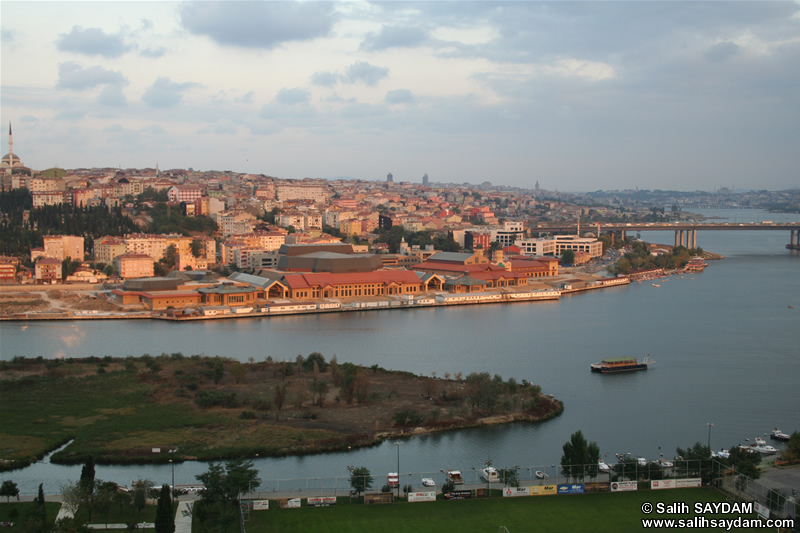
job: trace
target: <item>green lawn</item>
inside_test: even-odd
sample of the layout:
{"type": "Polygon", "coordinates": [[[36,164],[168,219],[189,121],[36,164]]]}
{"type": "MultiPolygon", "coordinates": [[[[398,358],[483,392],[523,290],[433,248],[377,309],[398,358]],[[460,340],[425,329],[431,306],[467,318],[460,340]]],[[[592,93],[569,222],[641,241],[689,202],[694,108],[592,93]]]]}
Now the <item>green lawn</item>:
{"type": "MultiPolygon", "coordinates": [[[[498,533],[500,526],[505,526],[510,533],[537,531],[552,533],[568,533],[588,531],[599,533],[642,532],[642,519],[659,515],[645,515],[640,509],[644,502],[662,502],[666,503],[685,502],[692,508],[694,502],[725,502],[725,496],[715,490],[706,488],[577,495],[569,496],[546,496],[463,501],[441,501],[410,504],[406,502],[382,505],[347,504],[346,499],[335,507],[279,510],[277,501],[270,501],[270,511],[252,511],[246,529],[248,533],[256,533],[269,531],[314,533],[321,532],[368,532],[375,531],[420,533],[453,531],[498,533]]],[[[735,518],[739,515],[705,515],[708,519],[735,518]]],[[[661,516],[665,518],[693,518],[689,515],[661,516]]],[[[734,531],[741,532],[766,530],[741,528],[734,531]]],[[[743,518],[757,518],[754,514],[743,518]]]]}
{"type": "MultiPolygon", "coordinates": [[[[17,502],[12,499],[7,503],[5,497],[0,502],[0,522],[10,522],[14,523],[14,527],[8,528],[0,528],[1,531],[10,533],[16,531],[23,531],[22,525],[30,513],[34,510],[35,506],[33,502],[17,502]]],[[[48,524],[53,524],[60,508],[62,504],[54,502],[45,502],[46,515],[48,524]]]]}

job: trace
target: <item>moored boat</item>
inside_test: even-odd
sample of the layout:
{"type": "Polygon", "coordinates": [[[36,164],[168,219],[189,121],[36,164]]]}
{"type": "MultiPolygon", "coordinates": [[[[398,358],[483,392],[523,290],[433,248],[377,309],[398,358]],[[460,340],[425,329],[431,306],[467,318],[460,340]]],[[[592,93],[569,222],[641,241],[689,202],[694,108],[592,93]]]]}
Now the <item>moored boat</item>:
{"type": "Polygon", "coordinates": [[[790,440],[791,436],[790,435],[783,432],[777,428],[774,428],[770,435],[771,438],[777,440],[782,440],[786,441],[790,440]]]}
{"type": "Polygon", "coordinates": [[[481,470],[481,477],[485,480],[490,483],[495,482],[499,482],[500,478],[496,468],[490,466],[485,468],[481,470]]]}
{"type": "Polygon", "coordinates": [[[650,360],[649,355],[644,360],[640,362],[635,358],[630,357],[602,360],[601,362],[591,364],[591,372],[607,373],[624,372],[628,371],[645,370],[649,367],[647,366],[656,362],[654,360],[650,360]]]}
{"type": "Polygon", "coordinates": [[[538,479],[545,479],[549,477],[545,472],[541,471],[536,471],[535,474],[538,479]]]}

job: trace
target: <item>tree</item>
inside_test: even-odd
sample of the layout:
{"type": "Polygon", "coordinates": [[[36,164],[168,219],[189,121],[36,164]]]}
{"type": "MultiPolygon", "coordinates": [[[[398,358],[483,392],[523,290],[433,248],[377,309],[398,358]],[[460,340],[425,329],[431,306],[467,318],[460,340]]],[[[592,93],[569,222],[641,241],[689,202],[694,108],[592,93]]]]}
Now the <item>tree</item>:
{"type": "Polygon", "coordinates": [[[574,251],[569,249],[562,250],[561,260],[562,264],[569,265],[573,265],[575,261],[575,255],[574,251]]]}
{"type": "Polygon", "coordinates": [[[107,527],[108,525],[108,515],[114,501],[114,496],[118,490],[118,485],[113,482],[105,482],[101,480],[97,480],[95,490],[95,495],[93,499],[93,507],[103,515],[107,527]]]}
{"type": "Polygon", "coordinates": [[[65,517],[58,520],[50,531],[50,533],[91,533],[92,530],[89,528],[87,524],[73,517],[65,517]]]}
{"type": "Polygon", "coordinates": [[[157,507],[155,522],[155,529],[156,533],[174,533],[175,529],[174,516],[172,510],[172,503],[169,485],[164,484],[161,489],[157,507]]]}
{"type": "Polygon", "coordinates": [[[85,491],[90,493],[94,490],[95,474],[95,464],[92,456],[89,456],[81,471],[80,480],[81,488],[85,491]]]}
{"type": "Polygon", "coordinates": [[[681,477],[701,477],[704,485],[710,483],[711,479],[712,471],[711,451],[709,447],[697,442],[693,447],[685,449],[677,448],[676,452],[680,459],[675,462],[675,466],[676,470],[681,477]]]}
{"type": "Polygon", "coordinates": [[[520,485],[519,477],[518,472],[518,467],[514,467],[512,468],[504,468],[497,471],[499,478],[501,482],[504,486],[519,487],[520,485]]]}
{"type": "Polygon", "coordinates": [[[572,434],[569,441],[563,445],[563,454],[561,460],[562,471],[565,475],[569,475],[576,479],[583,479],[584,475],[596,476],[597,466],[599,459],[599,448],[596,442],[587,442],[580,430],[572,434]]]}
{"type": "Polygon", "coordinates": [[[196,476],[196,479],[204,484],[205,488],[201,495],[203,500],[210,503],[238,501],[240,495],[250,492],[253,483],[259,482],[258,472],[253,466],[252,461],[244,459],[236,459],[227,462],[224,466],[216,463],[211,463],[207,472],[196,476]]]}
{"type": "Polygon", "coordinates": [[[350,487],[359,495],[372,487],[373,479],[368,468],[362,466],[353,469],[350,478],[350,487]]]}
{"type": "Polygon", "coordinates": [[[18,497],[19,493],[19,490],[16,483],[10,480],[5,480],[0,487],[0,497],[5,496],[8,504],[10,497],[18,497]]]}

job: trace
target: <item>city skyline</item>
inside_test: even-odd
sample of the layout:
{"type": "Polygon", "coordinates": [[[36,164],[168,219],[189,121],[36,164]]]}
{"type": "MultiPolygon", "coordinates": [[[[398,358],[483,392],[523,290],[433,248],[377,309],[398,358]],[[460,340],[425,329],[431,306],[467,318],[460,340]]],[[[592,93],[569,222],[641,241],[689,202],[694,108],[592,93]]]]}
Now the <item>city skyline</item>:
{"type": "Polygon", "coordinates": [[[485,181],[520,187],[567,191],[632,188],[685,190],[742,189],[784,189],[796,186],[800,68],[800,5],[796,2],[649,2],[645,3],[577,2],[382,2],[378,3],[268,2],[10,2],[2,2],[2,121],[14,123],[15,153],[27,166],[40,170],[51,167],[190,168],[267,174],[281,178],[355,178],[382,181],[390,171],[396,181],[467,182],[477,185],[485,181]]]}

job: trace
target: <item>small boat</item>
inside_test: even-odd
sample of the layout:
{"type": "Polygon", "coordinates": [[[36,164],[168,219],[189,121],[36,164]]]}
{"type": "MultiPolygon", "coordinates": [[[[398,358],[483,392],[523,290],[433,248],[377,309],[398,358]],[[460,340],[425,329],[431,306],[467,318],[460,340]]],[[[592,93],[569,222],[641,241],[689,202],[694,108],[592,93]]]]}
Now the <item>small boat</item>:
{"type": "Polygon", "coordinates": [[[770,435],[770,438],[777,440],[782,440],[786,441],[790,440],[791,436],[783,432],[777,428],[774,428],[770,435]]]}
{"type": "Polygon", "coordinates": [[[637,460],[637,464],[640,466],[647,466],[648,462],[646,458],[642,457],[638,457],[637,460]]]}
{"type": "Polygon", "coordinates": [[[756,437],[755,440],[756,445],[759,446],[763,446],[767,444],[767,443],[764,439],[760,437],[756,437]]]}
{"type": "Polygon", "coordinates": [[[652,286],[656,287],[660,287],[660,284],[657,284],[653,283],[652,286]]]}
{"type": "Polygon", "coordinates": [[[671,462],[663,459],[660,459],[656,461],[662,468],[670,468],[674,467],[674,463],[671,462]]]}
{"type": "Polygon", "coordinates": [[[599,363],[595,363],[591,364],[591,372],[610,373],[641,370],[646,370],[649,365],[655,363],[655,360],[650,360],[648,355],[641,363],[635,358],[628,357],[615,359],[610,359],[604,360],[599,363]]]}
{"type": "Polygon", "coordinates": [[[393,487],[398,487],[399,485],[399,478],[398,473],[392,472],[391,472],[387,474],[387,482],[388,486],[393,487]]]}
{"type": "Polygon", "coordinates": [[[536,471],[535,474],[538,479],[545,479],[549,478],[549,475],[542,471],[536,471]]]}
{"type": "Polygon", "coordinates": [[[728,459],[730,456],[730,451],[727,449],[722,449],[718,452],[716,452],[712,451],[712,454],[711,454],[713,458],[717,458],[728,459]]]}
{"type": "Polygon", "coordinates": [[[481,477],[485,480],[490,483],[495,482],[499,482],[500,478],[496,468],[490,466],[482,469],[481,472],[481,477]]]}
{"type": "Polygon", "coordinates": [[[601,459],[598,463],[598,467],[601,472],[607,473],[611,471],[611,469],[609,465],[602,460],[601,459]]]}
{"type": "Polygon", "coordinates": [[[448,470],[446,473],[448,479],[455,484],[464,484],[464,479],[461,474],[461,471],[457,470],[448,470]]]}

